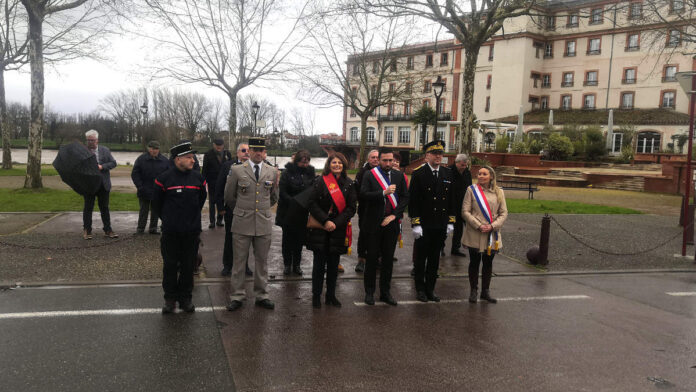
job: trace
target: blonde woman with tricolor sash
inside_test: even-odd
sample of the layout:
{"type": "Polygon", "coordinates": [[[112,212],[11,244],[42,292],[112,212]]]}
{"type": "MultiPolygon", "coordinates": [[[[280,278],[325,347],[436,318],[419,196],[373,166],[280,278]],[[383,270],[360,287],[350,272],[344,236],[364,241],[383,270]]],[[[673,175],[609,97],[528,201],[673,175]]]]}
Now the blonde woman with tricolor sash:
{"type": "Polygon", "coordinates": [[[502,247],[502,240],[500,231],[508,215],[504,193],[502,189],[496,185],[496,176],[494,171],[491,167],[485,166],[479,169],[477,176],[478,183],[471,186],[467,189],[462,206],[462,216],[466,221],[466,229],[461,243],[469,248],[470,260],[468,271],[471,290],[468,302],[477,303],[479,266],[482,261],[482,283],[480,299],[496,304],[496,299],[491,297],[489,291],[492,274],[492,262],[495,255],[502,247]]]}

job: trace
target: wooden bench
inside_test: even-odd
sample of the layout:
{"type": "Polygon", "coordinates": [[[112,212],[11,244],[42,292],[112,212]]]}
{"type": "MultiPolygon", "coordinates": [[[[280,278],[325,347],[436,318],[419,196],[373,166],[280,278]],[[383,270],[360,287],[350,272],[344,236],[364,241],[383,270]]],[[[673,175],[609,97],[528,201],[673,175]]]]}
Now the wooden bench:
{"type": "Polygon", "coordinates": [[[539,191],[539,190],[535,183],[531,182],[520,181],[506,180],[500,180],[502,181],[497,181],[497,185],[506,190],[513,190],[528,191],[528,199],[531,200],[533,199],[534,192],[539,191]]]}

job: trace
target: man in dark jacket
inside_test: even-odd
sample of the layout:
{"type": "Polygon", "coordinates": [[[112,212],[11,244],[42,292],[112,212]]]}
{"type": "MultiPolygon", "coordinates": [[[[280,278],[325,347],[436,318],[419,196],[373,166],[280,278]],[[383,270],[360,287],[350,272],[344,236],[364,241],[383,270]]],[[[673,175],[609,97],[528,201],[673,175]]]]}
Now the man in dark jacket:
{"type": "MultiPolygon", "coordinates": [[[[357,248],[358,252],[358,263],[355,268],[355,272],[364,272],[367,253],[367,241],[363,232],[362,214],[365,207],[358,202],[358,210],[357,210],[359,222],[358,224],[359,228],[357,248]]],[[[358,200],[362,180],[366,172],[378,166],[379,162],[378,155],[378,150],[374,149],[368,152],[368,160],[359,171],[356,175],[355,179],[356,185],[356,190],[358,193],[358,200]]]]}
{"type": "Polygon", "coordinates": [[[98,146],[98,132],[95,130],[91,130],[85,133],[87,147],[96,157],[98,166],[102,179],[102,183],[99,189],[95,195],[84,195],[83,222],[83,237],[86,241],[92,239],[92,216],[95,200],[97,197],[103,226],[104,235],[110,238],[117,238],[118,236],[112,229],[110,220],[109,203],[109,195],[111,187],[110,174],[110,170],[118,166],[108,147],[98,146]]]}
{"type": "Polygon", "coordinates": [[[211,196],[216,194],[216,182],[222,166],[225,162],[231,160],[232,157],[229,151],[224,149],[224,143],[223,139],[215,139],[213,147],[204,156],[203,160],[202,175],[208,185],[208,194],[211,195],[209,202],[209,215],[210,221],[209,228],[213,228],[216,226],[223,226],[223,217],[220,210],[218,210],[216,220],[216,208],[215,199],[211,196]]]}
{"type": "Polygon", "coordinates": [[[470,161],[466,154],[458,154],[455,159],[455,163],[449,167],[453,176],[453,181],[455,205],[457,209],[456,220],[454,224],[454,229],[452,241],[451,254],[462,257],[466,257],[465,253],[460,251],[462,234],[465,223],[461,215],[461,210],[465,194],[468,187],[472,185],[472,177],[469,168],[470,161]]]}
{"type": "Polygon", "coordinates": [[[374,305],[374,295],[378,260],[381,256],[380,279],[380,300],[392,306],[398,305],[390,293],[390,287],[393,264],[393,257],[400,230],[399,221],[402,217],[409,199],[405,178],[399,170],[392,170],[393,154],[391,149],[384,148],[379,151],[379,166],[365,173],[361,181],[360,202],[364,209],[361,219],[361,232],[366,233],[367,247],[367,258],[364,276],[365,298],[365,304],[374,305]]]}
{"type": "Polygon", "coordinates": [[[294,197],[311,187],[316,176],[315,168],[309,164],[311,156],[307,150],[301,150],[294,154],[293,161],[286,164],[285,169],[280,176],[279,185],[279,198],[276,216],[275,224],[282,227],[282,250],[284,266],[284,275],[294,274],[301,276],[303,273],[300,267],[301,261],[302,249],[305,239],[308,211],[297,203],[294,197]]]}
{"type": "Polygon", "coordinates": [[[184,143],[172,147],[171,154],[175,167],[164,172],[155,179],[156,189],[153,205],[162,221],[161,251],[164,263],[163,272],[163,284],[165,304],[162,313],[174,313],[177,300],[181,310],[192,313],[195,309],[192,300],[194,262],[196,257],[196,243],[201,231],[201,210],[205,203],[206,197],[206,183],[199,171],[193,170],[195,150],[193,151],[190,143],[184,143]]]}
{"type": "Polygon", "coordinates": [[[144,233],[148,215],[150,212],[150,217],[149,234],[158,234],[157,226],[159,218],[154,208],[150,208],[155,195],[155,185],[154,180],[162,173],[167,170],[169,166],[167,158],[160,153],[160,146],[159,142],[153,140],[148,143],[148,152],[141,154],[135,161],[131,175],[132,180],[137,189],[137,194],[139,201],[140,209],[136,232],[140,234],[144,233]]]}

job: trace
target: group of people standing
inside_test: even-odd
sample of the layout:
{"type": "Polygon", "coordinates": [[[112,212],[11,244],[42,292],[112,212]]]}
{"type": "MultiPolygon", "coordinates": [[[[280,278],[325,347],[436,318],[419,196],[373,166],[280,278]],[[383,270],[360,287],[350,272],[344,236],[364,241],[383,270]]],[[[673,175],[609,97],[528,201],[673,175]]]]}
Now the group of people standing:
{"type": "MultiPolygon", "coordinates": [[[[251,137],[248,143],[239,144],[235,160],[219,138],[205,155],[201,172],[190,142],[184,141],[171,148],[169,160],[159,153],[159,142],[149,142],[147,151],[136,160],[132,175],[141,202],[137,233],[143,233],[150,214],[149,234],[158,234],[158,218],[162,221],[161,251],[163,259],[164,314],[174,312],[178,303],[181,310],[191,312],[195,310],[191,300],[193,276],[201,229],[201,209],[209,198],[209,229],[225,225],[222,276],[230,276],[230,294],[227,310],[234,311],[242,307],[245,296],[245,277],[254,274],[255,305],[268,309],[275,307],[267,291],[267,257],[271,247],[273,222],[282,228],[283,275],[303,275],[301,260],[303,245],[313,253],[312,280],[312,305],[319,309],[325,284],[324,304],[341,307],[336,291],[341,255],[351,252],[353,239],[351,219],[357,211],[359,217],[358,256],[356,271],[364,273],[365,304],[374,305],[375,299],[393,306],[398,304],[390,291],[395,249],[403,233],[404,213],[408,211],[414,239],[413,272],[417,300],[439,302],[435,291],[440,259],[447,235],[453,232],[451,255],[466,257],[459,244],[468,248],[469,259],[470,302],[477,302],[479,267],[483,265],[480,299],[496,302],[489,293],[493,258],[502,246],[500,230],[507,216],[504,193],[496,184],[494,169],[484,166],[477,171],[477,184],[473,185],[467,156],[459,154],[451,167],[441,166],[445,142],[433,141],[424,146],[425,164],[414,170],[411,180],[399,169],[399,155],[387,148],[368,152],[368,161],[353,181],[347,174],[348,162],[341,153],[331,153],[318,177],[307,150],[297,151],[282,173],[266,161],[265,139],[251,137]],[[253,274],[248,267],[249,249],[253,249],[255,266],[253,274]],[[277,202],[278,206],[274,222],[271,209],[277,202]]],[[[108,171],[115,162],[108,151],[96,149],[101,170],[108,171]]],[[[104,228],[106,236],[115,235],[108,224],[108,207],[104,228]]],[[[93,133],[87,133],[88,148],[96,147],[93,133]]],[[[85,216],[91,216],[90,201],[85,197],[85,216]]],[[[91,234],[91,223],[85,219],[84,235],[91,234]]]]}

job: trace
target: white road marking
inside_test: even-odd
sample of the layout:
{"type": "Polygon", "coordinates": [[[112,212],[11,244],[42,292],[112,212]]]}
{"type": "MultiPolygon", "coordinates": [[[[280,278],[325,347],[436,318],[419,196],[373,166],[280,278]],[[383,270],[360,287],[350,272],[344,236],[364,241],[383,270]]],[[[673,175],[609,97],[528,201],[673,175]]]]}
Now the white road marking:
{"type": "MultiPolygon", "coordinates": [[[[0,320],[7,319],[49,318],[64,317],[100,316],[116,316],[131,315],[154,314],[161,314],[161,308],[134,308],[132,309],[109,309],[87,310],[62,311],[29,312],[7,313],[0,313],[0,320]]],[[[226,310],[226,307],[196,307],[196,312],[211,312],[217,310],[226,310]]]]}
{"type": "MultiPolygon", "coordinates": [[[[532,301],[555,300],[584,299],[590,299],[591,297],[584,295],[564,295],[560,296],[547,296],[525,297],[515,297],[497,298],[498,301],[532,301]]],[[[467,300],[457,300],[452,299],[448,300],[442,300],[439,302],[401,301],[397,301],[399,305],[425,305],[459,303],[464,303],[469,301],[467,300]]],[[[354,305],[359,307],[366,306],[371,306],[361,302],[354,302],[354,305]]],[[[383,302],[376,302],[374,306],[390,306],[383,302]]]]}
{"type": "Polygon", "coordinates": [[[666,292],[667,295],[674,296],[696,296],[696,292],[666,292]]]}

